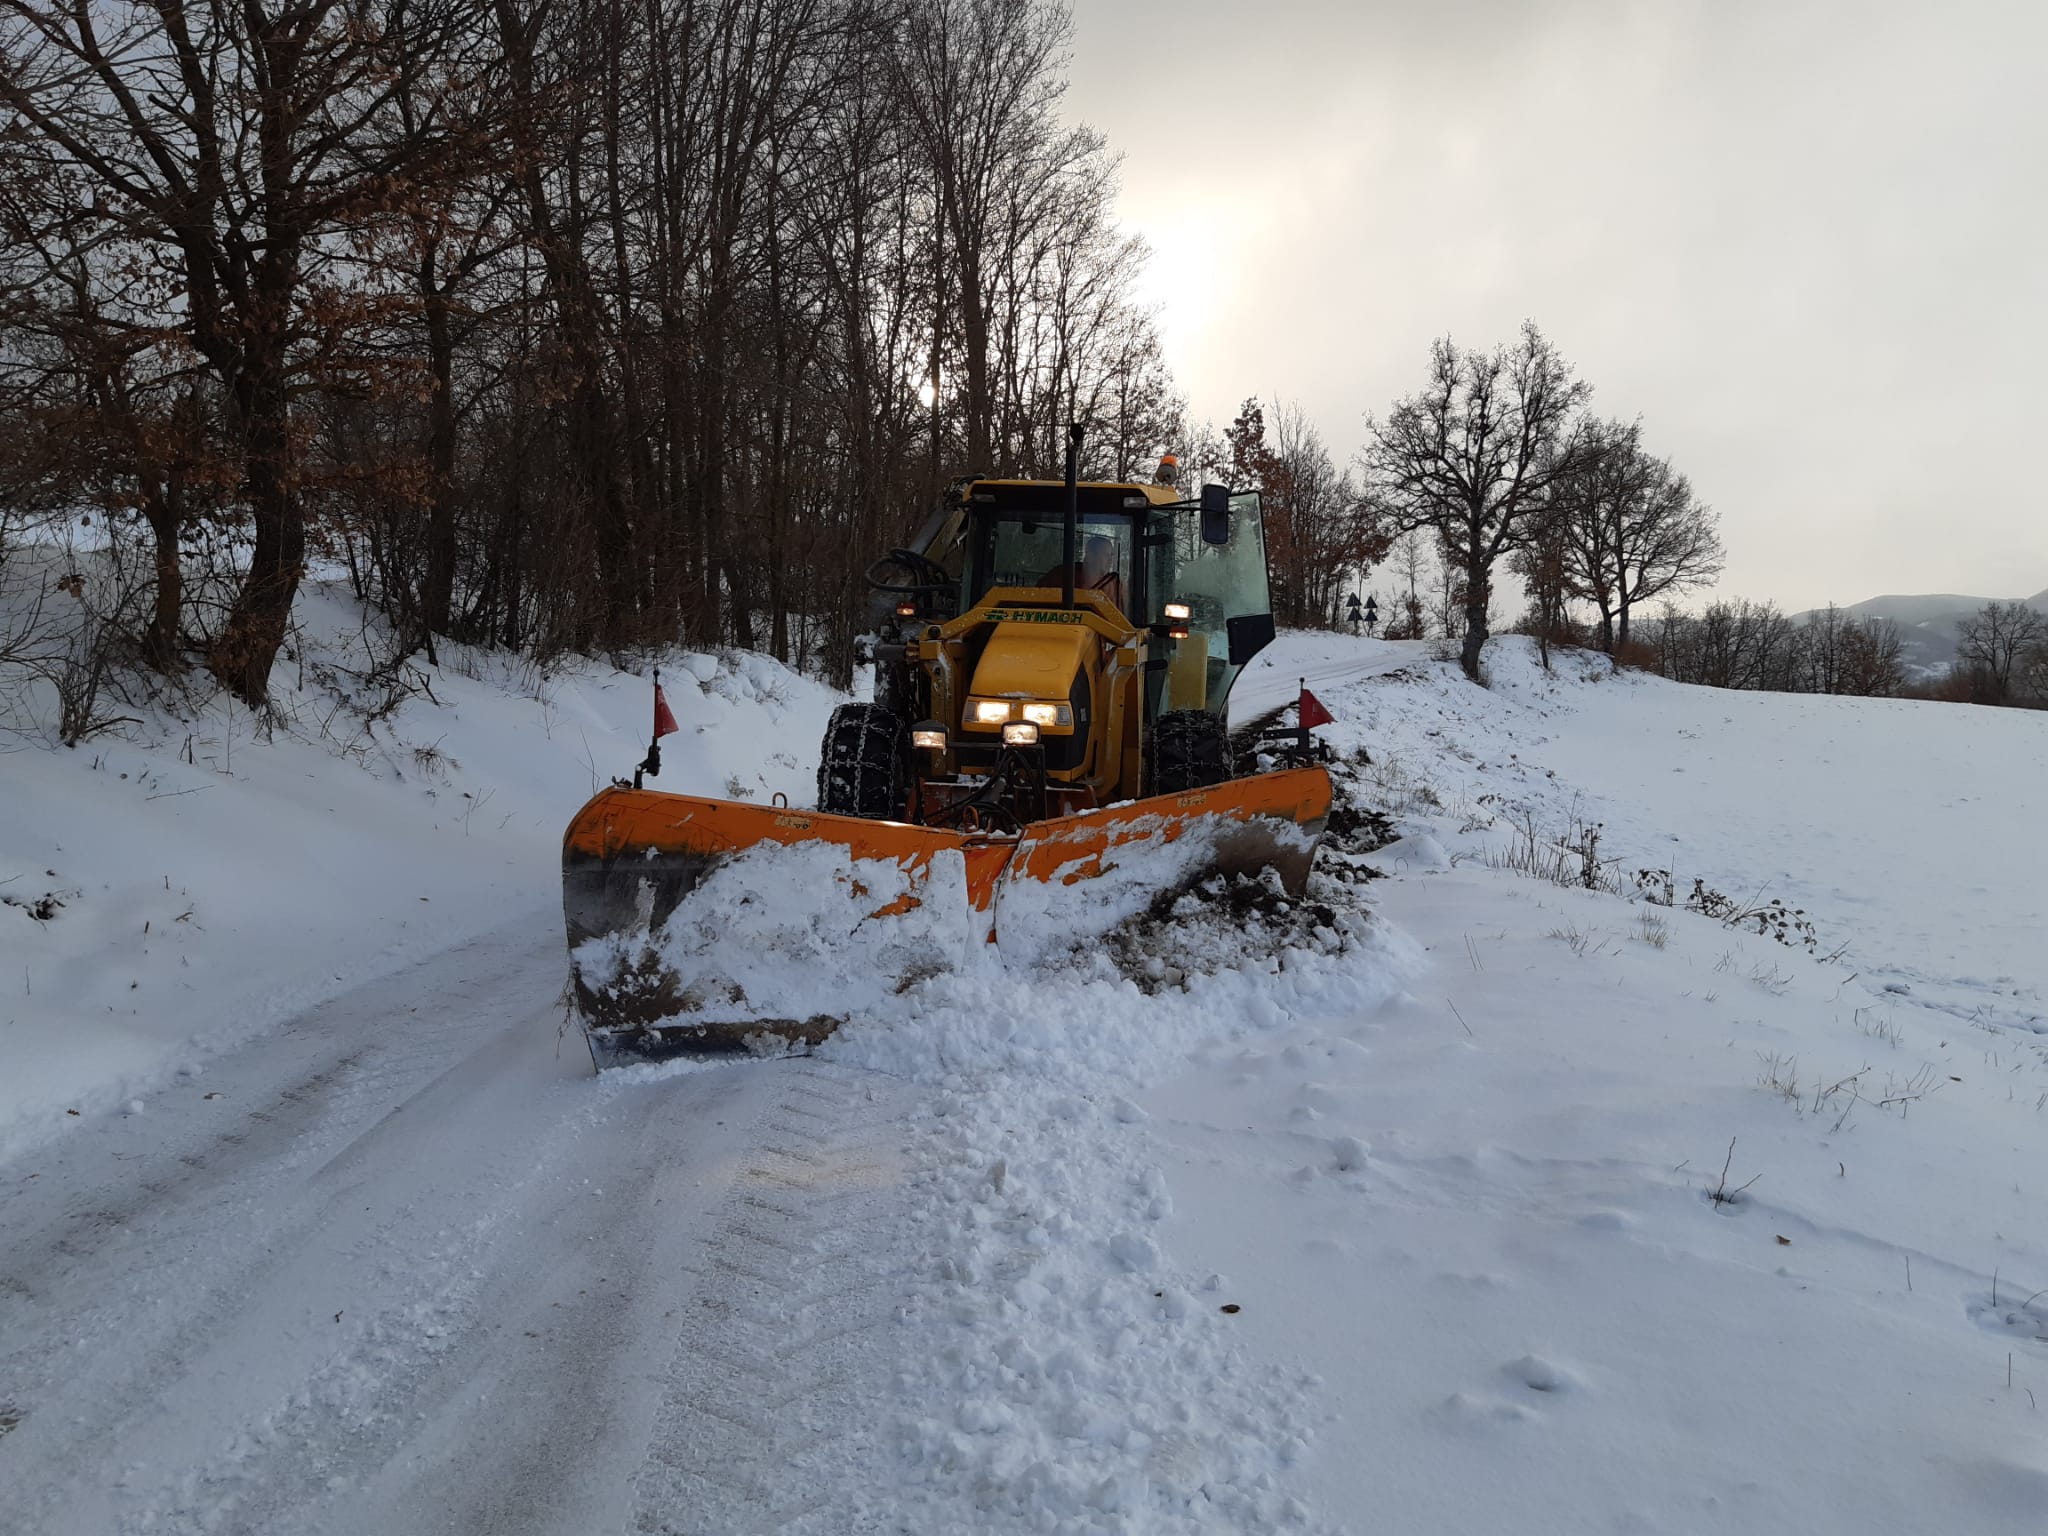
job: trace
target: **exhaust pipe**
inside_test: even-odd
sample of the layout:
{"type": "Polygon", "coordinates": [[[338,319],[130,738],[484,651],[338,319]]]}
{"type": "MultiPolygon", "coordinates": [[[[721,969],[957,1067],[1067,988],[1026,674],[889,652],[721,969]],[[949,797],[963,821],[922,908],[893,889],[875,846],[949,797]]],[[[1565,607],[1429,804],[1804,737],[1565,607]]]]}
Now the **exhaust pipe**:
{"type": "Polygon", "coordinates": [[[1075,608],[1075,574],[1077,555],[1078,503],[1078,473],[1079,455],[1084,436],[1083,426],[1075,422],[1069,426],[1064,479],[1065,500],[1063,538],[1063,562],[1062,607],[1069,610],[1075,608]]]}

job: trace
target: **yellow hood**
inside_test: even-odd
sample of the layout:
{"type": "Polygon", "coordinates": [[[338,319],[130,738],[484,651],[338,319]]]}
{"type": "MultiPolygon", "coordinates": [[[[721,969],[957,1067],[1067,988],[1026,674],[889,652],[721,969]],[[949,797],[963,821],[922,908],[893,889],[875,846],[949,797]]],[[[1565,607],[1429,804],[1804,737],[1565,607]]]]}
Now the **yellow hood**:
{"type": "Polygon", "coordinates": [[[1010,621],[998,624],[976,667],[970,693],[983,697],[1017,697],[1056,702],[1068,700],[1077,674],[1099,642],[1094,632],[1080,624],[1054,624],[1010,621]]]}

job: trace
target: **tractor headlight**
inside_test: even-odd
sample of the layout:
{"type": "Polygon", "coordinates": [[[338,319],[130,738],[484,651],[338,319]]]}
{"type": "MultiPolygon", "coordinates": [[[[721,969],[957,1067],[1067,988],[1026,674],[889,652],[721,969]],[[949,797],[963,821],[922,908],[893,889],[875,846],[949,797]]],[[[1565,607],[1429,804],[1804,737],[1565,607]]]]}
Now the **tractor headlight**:
{"type": "Polygon", "coordinates": [[[1072,723],[1072,712],[1070,704],[1028,703],[1022,706],[1023,718],[1041,728],[1058,727],[1070,727],[1072,723]]]}
{"type": "Polygon", "coordinates": [[[1012,708],[1009,702],[1000,700],[981,700],[974,705],[975,718],[978,722],[986,724],[996,724],[1006,722],[1011,718],[1012,708]]]}
{"type": "Polygon", "coordinates": [[[1039,725],[1033,721],[1025,720],[1006,723],[1002,730],[1002,741],[1005,746],[1028,746],[1037,744],[1039,737],[1039,725]]]}
{"type": "Polygon", "coordinates": [[[913,727],[912,740],[914,748],[922,750],[944,751],[947,744],[947,734],[943,725],[934,720],[927,720],[913,727]]]}
{"type": "Polygon", "coordinates": [[[1176,621],[1185,622],[1191,618],[1191,606],[1184,602],[1167,602],[1163,607],[1163,616],[1169,621],[1176,621]]]}

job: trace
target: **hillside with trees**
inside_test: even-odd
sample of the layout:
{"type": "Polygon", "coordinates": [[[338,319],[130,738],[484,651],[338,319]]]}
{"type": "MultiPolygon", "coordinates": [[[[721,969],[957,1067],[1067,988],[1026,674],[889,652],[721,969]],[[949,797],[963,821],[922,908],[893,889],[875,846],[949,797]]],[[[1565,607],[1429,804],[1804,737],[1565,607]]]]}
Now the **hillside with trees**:
{"type": "Polygon", "coordinates": [[[1453,643],[1471,677],[1518,584],[1529,600],[1516,628],[1711,685],[1891,694],[1934,673],[1929,654],[1960,655],[1950,692],[2008,700],[2040,692],[2024,604],[1907,613],[1895,599],[1795,616],[1737,599],[1681,611],[1724,565],[1715,512],[1642,421],[1597,415],[1590,385],[1534,323],[1490,349],[1439,338],[1415,392],[1366,417],[1365,446],[1343,463],[1298,404],[1248,398],[1221,432],[1190,418],[1136,284],[1148,253],[1116,221],[1116,155],[1063,110],[1071,21],[1052,0],[679,0],[557,8],[529,0],[329,1],[241,6],[0,4],[0,590],[5,695],[54,686],[67,741],[118,715],[100,696],[170,696],[200,678],[261,709],[308,570],[337,571],[384,626],[387,671],[447,639],[545,657],[678,643],[761,649],[844,686],[853,675],[866,560],[906,536],[954,474],[1057,475],[1065,423],[1088,423],[1086,476],[1147,479],[1161,450],[1178,451],[1187,484],[1212,477],[1265,491],[1275,615],[1284,626],[1337,627],[1369,581],[1388,599],[1387,633],[1453,643]]]}
{"type": "Polygon", "coordinates": [[[1515,341],[1480,351],[1443,336],[1432,345],[1426,387],[1367,420],[1367,443],[1357,458],[1359,513],[1348,557],[1359,562],[1350,579],[1390,586],[1389,638],[1437,637],[1478,680],[1483,650],[1518,582],[1528,603],[1514,627],[1537,638],[1546,661],[1553,645],[1585,646],[1678,681],[1723,688],[1876,697],[1901,695],[2000,704],[2048,703],[2048,594],[2009,602],[1944,597],[1879,599],[1788,616],[1771,603],[1719,597],[1690,612],[1680,601],[1714,585],[1725,565],[1717,518],[1683,471],[1648,447],[1642,421],[1601,420],[1591,409],[1592,388],[1532,322],[1515,341]]]}
{"type": "Polygon", "coordinates": [[[140,688],[201,668],[250,705],[261,705],[309,562],[331,562],[413,653],[442,636],[545,655],[669,642],[756,647],[849,678],[864,562],[906,533],[954,473],[1056,474],[1064,422],[1091,423],[1086,474],[1144,476],[1184,423],[1151,316],[1132,294],[1145,252],[1113,220],[1116,160],[1100,135],[1061,116],[1070,21],[1044,0],[669,0],[556,7],[525,0],[62,6],[50,0],[0,0],[0,552],[85,524],[92,553],[50,573],[9,561],[20,607],[57,613],[55,579],[140,688]]]}

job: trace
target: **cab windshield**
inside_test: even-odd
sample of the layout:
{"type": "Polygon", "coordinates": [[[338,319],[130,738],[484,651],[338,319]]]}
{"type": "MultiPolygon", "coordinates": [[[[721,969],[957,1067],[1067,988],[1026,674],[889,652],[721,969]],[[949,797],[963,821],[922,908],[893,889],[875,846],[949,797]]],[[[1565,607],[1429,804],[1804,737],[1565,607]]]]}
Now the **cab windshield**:
{"type": "MultiPolygon", "coordinates": [[[[966,597],[970,606],[995,587],[1062,587],[1065,574],[1063,520],[1059,517],[1022,513],[980,517],[970,543],[966,597]]],[[[1136,583],[1134,526],[1129,515],[1084,512],[1077,521],[1074,579],[1077,591],[1093,590],[1102,594],[1133,622],[1144,622],[1136,583]]]]}

